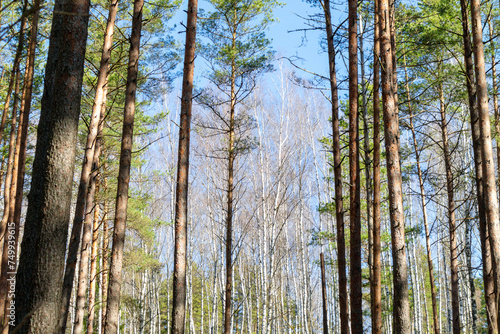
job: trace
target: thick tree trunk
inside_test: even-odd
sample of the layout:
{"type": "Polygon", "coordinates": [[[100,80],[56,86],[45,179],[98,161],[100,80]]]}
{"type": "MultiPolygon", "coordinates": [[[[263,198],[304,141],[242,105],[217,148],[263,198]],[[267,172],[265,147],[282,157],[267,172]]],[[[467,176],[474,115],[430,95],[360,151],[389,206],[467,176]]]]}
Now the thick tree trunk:
{"type": "Polygon", "coordinates": [[[132,33],[130,39],[130,46],[126,89],[122,137],[115,212],[113,239],[113,243],[111,257],[106,316],[104,328],[105,333],[110,334],[116,334],[118,330],[120,297],[122,280],[123,257],[127,212],[128,198],[133,141],[133,131],[138,73],[140,41],[142,26],[142,13],[144,0],[135,0],[134,5],[132,23],[132,33]]]}
{"type": "Polygon", "coordinates": [[[362,279],[361,256],[361,228],[360,205],[360,180],[359,157],[359,136],[358,113],[358,75],[357,52],[357,0],[349,0],[349,159],[350,181],[350,275],[351,324],[351,333],[363,333],[362,296],[362,279]]]}
{"type": "Polygon", "coordinates": [[[481,138],[478,105],[477,102],[473,60],[473,53],[468,24],[468,13],[466,0],[460,0],[461,7],[464,51],[464,60],[466,67],[466,82],[468,94],[469,109],[470,113],[472,138],[476,176],[476,186],[478,209],[480,238],[481,242],[481,250],[483,262],[483,275],[485,299],[487,312],[488,333],[498,333],[497,318],[497,311],[495,301],[495,291],[493,278],[490,242],[486,218],[486,212],[484,196],[484,190],[481,145],[481,138]]]}
{"type": "Polygon", "coordinates": [[[178,161],[176,195],[175,212],[175,237],[174,260],[173,289],[172,322],[171,330],[172,334],[183,334],[185,321],[186,285],[187,239],[188,203],[188,185],[190,132],[191,120],[194,67],[196,40],[196,32],[197,12],[198,0],[190,0],[188,1],[185,49],[181,106],[181,126],[179,132],[178,161]]]}
{"type": "Polygon", "coordinates": [[[473,41],[473,48],[475,59],[476,86],[479,122],[482,160],[485,212],[488,225],[489,240],[492,257],[492,264],[496,295],[495,300],[497,315],[497,333],[500,319],[498,313],[500,309],[498,304],[500,300],[498,294],[500,287],[500,231],[498,205],[496,186],[494,161],[493,157],[487,88],[487,84],[485,72],[485,67],[484,48],[482,38],[482,28],[480,6],[480,0],[471,0],[472,33],[473,41]]]}
{"type": "Polygon", "coordinates": [[[391,46],[391,31],[389,21],[389,5],[388,0],[380,0],[379,16],[380,24],[380,36],[382,79],[382,91],[385,132],[386,157],[388,180],[389,203],[390,207],[391,233],[393,265],[394,305],[393,303],[394,331],[403,334],[409,334],[411,330],[410,321],[409,292],[408,292],[407,269],[404,217],[402,193],[402,184],[399,149],[399,127],[398,108],[395,98],[397,83],[392,80],[393,58],[394,51],[391,46]]]}
{"type": "Polygon", "coordinates": [[[332,29],[330,2],[329,0],[324,0],[324,7],[328,49],[329,65],[330,83],[332,110],[332,125],[333,133],[332,133],[334,169],[335,189],[335,203],[337,234],[337,256],[339,284],[339,292],[340,324],[342,333],[349,333],[349,316],[347,294],[346,257],[345,245],[344,222],[344,214],[343,201],[341,157],[339,119],[339,107],[335,60],[335,52],[333,40],[334,36],[332,29]]]}
{"type": "Polygon", "coordinates": [[[95,143],[97,135],[102,107],[105,102],[105,97],[110,60],[115,20],[118,6],[118,0],[112,0],[109,7],[109,11],[101,56],[100,65],[97,77],[96,90],[90,123],[87,137],[79,185],[71,235],[68,250],[61,304],[61,315],[60,324],[61,332],[64,332],[66,327],[66,321],[69,310],[69,306],[77,261],[77,256],[79,249],[82,230],[82,224],[84,220],[87,194],[94,155],[95,147],[95,143]]]}
{"type": "Polygon", "coordinates": [[[374,51],[373,72],[373,122],[374,126],[373,141],[373,233],[372,246],[373,244],[372,266],[372,274],[370,284],[371,300],[372,334],[382,334],[382,316],[381,293],[381,238],[380,231],[381,219],[380,196],[380,107],[379,92],[380,86],[379,81],[380,65],[379,61],[380,51],[379,22],[379,0],[375,0],[374,19],[374,51]]]}
{"type": "Polygon", "coordinates": [[[60,306],[71,201],[71,195],[80,109],[81,93],[90,4],[88,0],[56,0],[54,7],[52,26],[45,76],[45,81],[32,177],[32,182],[26,219],[19,266],[16,279],[16,324],[26,321],[18,333],[45,333],[50,334],[56,332],[60,318],[60,306]],[[65,15],[71,13],[76,15],[65,15]]]}

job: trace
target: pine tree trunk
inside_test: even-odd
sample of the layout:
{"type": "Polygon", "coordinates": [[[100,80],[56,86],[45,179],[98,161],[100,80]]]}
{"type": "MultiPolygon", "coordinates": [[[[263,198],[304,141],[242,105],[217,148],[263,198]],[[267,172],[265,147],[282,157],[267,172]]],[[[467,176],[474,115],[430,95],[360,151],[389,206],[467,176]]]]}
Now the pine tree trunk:
{"type": "MultiPolygon", "coordinates": [[[[224,318],[224,334],[231,334],[231,315],[233,280],[232,247],[233,216],[234,174],[235,148],[235,124],[236,82],[236,76],[235,63],[233,59],[232,67],[231,82],[231,92],[229,128],[228,153],[228,161],[227,170],[228,176],[226,193],[227,191],[226,214],[226,238],[225,242],[226,268],[226,282],[225,295],[224,318]]],[[[236,41],[234,33],[232,49],[236,50],[236,41]]],[[[267,324],[263,329],[266,330],[267,324]]]]}
{"type": "Polygon", "coordinates": [[[16,325],[27,318],[19,333],[55,333],[60,319],[60,305],[71,201],[71,195],[80,107],[83,72],[89,15],[89,0],[56,0],[54,10],[48,55],[45,73],[45,81],[32,177],[32,183],[21,251],[20,262],[16,280],[16,304],[17,308],[16,325]],[[70,12],[77,15],[62,15],[70,12]]]}
{"type": "Polygon", "coordinates": [[[323,305],[322,303],[323,317],[323,332],[324,334],[328,334],[328,320],[327,301],[326,280],[324,254],[320,252],[321,279],[322,293],[322,299],[323,305]]]}
{"type": "Polygon", "coordinates": [[[194,67],[196,40],[197,0],[189,0],[188,4],[185,48],[181,105],[181,126],[179,132],[179,142],[176,195],[175,212],[175,239],[174,258],[173,291],[172,321],[171,330],[172,334],[183,334],[185,321],[186,285],[187,228],[188,212],[188,185],[190,132],[194,67]]]}
{"type": "Polygon", "coordinates": [[[358,85],[357,40],[357,0],[349,0],[349,159],[350,181],[350,290],[351,318],[351,334],[363,333],[362,294],[361,242],[360,192],[359,144],[358,105],[358,85]]]}
{"type": "Polygon", "coordinates": [[[98,128],[92,160],[91,173],[89,176],[89,187],[86,193],[86,208],[84,217],[82,243],[80,255],[79,280],[78,278],[76,305],[75,310],[75,319],[73,331],[74,334],[80,334],[83,332],[85,307],[87,293],[89,262],[94,272],[90,274],[90,283],[88,303],[89,315],[87,322],[87,334],[93,333],[93,314],[95,302],[95,285],[96,267],[97,239],[94,240],[94,234],[98,234],[94,230],[94,225],[96,228],[99,215],[99,207],[95,199],[95,194],[97,190],[98,177],[99,173],[99,158],[101,154],[102,134],[105,110],[107,87],[103,89],[104,96],[101,106],[101,111],[99,114],[98,128]],[[92,215],[94,215],[94,223],[92,220],[92,215]]]}
{"type": "MultiPolygon", "coordinates": [[[[370,132],[368,123],[367,96],[368,93],[367,88],[367,84],[365,76],[365,63],[363,43],[365,28],[368,22],[365,22],[365,26],[363,28],[362,17],[360,18],[360,33],[359,40],[360,56],[362,85],[362,99],[363,103],[362,110],[364,138],[363,142],[364,144],[364,166],[365,178],[366,200],[366,208],[368,236],[368,258],[369,278],[371,283],[373,273],[373,244],[372,199],[371,169],[370,148],[370,132]]],[[[370,299],[374,297],[371,295],[370,299]]]]}
{"type": "Polygon", "coordinates": [[[26,0],[23,3],[23,7],[21,17],[21,22],[19,30],[19,38],[15,56],[11,71],[9,77],[9,83],[6,94],[2,116],[0,123],[0,145],[3,140],[3,135],[8,114],[12,92],[14,88],[15,83],[20,81],[16,79],[19,75],[19,68],[22,58],[22,53],[24,46],[24,39],[25,31],[27,20],[27,7],[28,1],[26,0]]]}
{"type": "Polygon", "coordinates": [[[370,283],[372,322],[372,330],[373,334],[382,334],[382,316],[381,293],[381,244],[380,227],[381,223],[380,194],[380,107],[379,92],[380,86],[379,81],[380,65],[379,61],[380,51],[379,22],[379,0],[375,0],[374,17],[374,36],[373,85],[373,124],[374,128],[373,139],[373,228],[372,236],[373,235],[372,243],[373,247],[372,264],[372,274],[370,283]]]}
{"type": "Polygon", "coordinates": [[[85,218],[87,192],[89,187],[89,183],[95,148],[95,143],[97,135],[102,107],[106,100],[105,96],[109,69],[115,20],[118,6],[118,0],[112,0],[110,4],[99,69],[97,77],[96,90],[89,128],[89,132],[87,136],[84,156],[82,166],[72,229],[68,250],[61,305],[62,311],[60,322],[61,332],[64,332],[66,327],[66,320],[69,310],[69,305],[76,267],[77,261],[77,255],[80,248],[80,242],[82,230],[82,224],[85,218]]]}
{"type": "Polygon", "coordinates": [[[443,151],[446,173],[446,184],[448,200],[449,237],[450,239],[450,256],[451,278],[452,310],[453,332],[455,334],[460,334],[460,301],[458,275],[458,257],[456,235],[454,188],[453,176],[451,168],[451,161],[448,137],[447,122],[445,110],[445,104],[442,84],[440,84],[439,89],[441,124],[441,129],[443,145],[443,151]]]}
{"type": "MultiPolygon", "coordinates": [[[[498,97],[497,86],[497,79],[495,53],[494,44],[494,40],[490,41],[493,45],[491,55],[492,84],[493,105],[494,113],[494,120],[496,143],[496,149],[497,161],[500,161],[500,122],[498,97]]],[[[488,16],[488,21],[489,35],[492,39],[494,35],[493,25],[491,20],[491,16],[488,16]]],[[[498,177],[500,175],[500,169],[497,168],[498,177]]],[[[500,192],[500,182],[498,190],[500,192]]]]}
{"type": "MultiPolygon", "coordinates": [[[[97,305],[96,300],[96,287],[98,287],[97,282],[98,275],[97,270],[98,255],[99,227],[99,203],[94,200],[94,212],[92,244],[92,251],[90,261],[91,262],[90,269],[90,280],[88,302],[87,334],[92,334],[94,329],[95,309],[97,305]]],[[[93,163],[98,164],[98,160],[93,163]]],[[[100,309],[102,309],[102,305],[100,305],[100,309]]]]}
{"type": "Polygon", "coordinates": [[[14,200],[17,180],[17,170],[16,137],[16,132],[18,120],[17,111],[19,91],[20,72],[17,68],[15,88],[15,94],[12,113],[11,125],[9,143],[9,150],[4,195],[4,212],[1,223],[0,230],[1,239],[0,246],[2,250],[1,257],[1,268],[2,274],[0,278],[0,320],[2,320],[1,333],[8,333],[9,325],[6,319],[7,311],[4,307],[8,307],[5,302],[7,298],[9,286],[9,281],[7,281],[8,272],[15,272],[15,267],[8,266],[14,260],[14,236],[15,230],[13,229],[14,225],[12,221],[15,202],[14,200]]]}
{"type": "Polygon", "coordinates": [[[133,131],[137,85],[140,42],[142,23],[143,0],[135,0],[132,21],[132,33],[130,39],[130,46],[125,101],[124,115],[117,190],[114,225],[113,240],[107,298],[107,305],[106,316],[104,328],[105,333],[110,334],[116,334],[118,330],[120,296],[121,292],[123,259],[129,187],[131,162],[133,143],[133,131]]]}
{"type": "MultiPolygon", "coordinates": [[[[425,232],[426,242],[427,261],[428,265],[430,286],[431,290],[431,299],[433,314],[433,325],[435,334],[439,334],[440,330],[438,318],[438,313],[436,291],[433,262],[432,261],[432,256],[430,236],[427,211],[426,196],[422,170],[421,171],[420,152],[418,149],[418,144],[413,119],[413,110],[411,102],[410,102],[408,107],[409,111],[409,122],[412,138],[417,168],[417,173],[420,191],[420,197],[422,209],[422,214],[425,232]]],[[[406,65],[406,57],[405,59],[405,74],[406,86],[407,100],[412,101],[412,98],[410,94],[409,82],[406,65]]]]}
{"type": "Polygon", "coordinates": [[[380,34],[382,81],[382,93],[383,105],[387,171],[388,176],[389,208],[390,213],[393,268],[394,299],[393,310],[394,331],[401,334],[410,334],[410,313],[407,274],[404,216],[402,194],[402,183],[399,150],[399,125],[398,108],[395,98],[397,87],[392,75],[394,51],[391,46],[391,31],[389,21],[389,5],[388,0],[380,0],[379,16],[380,24],[380,34]]]}
{"type": "MultiPolygon", "coordinates": [[[[30,36],[27,54],[27,62],[24,80],[23,93],[16,142],[16,156],[14,172],[16,173],[16,186],[11,190],[16,192],[11,197],[11,202],[10,215],[8,229],[9,234],[8,239],[8,247],[12,250],[11,257],[6,264],[7,268],[2,270],[2,274],[1,281],[7,281],[15,279],[15,272],[17,260],[19,231],[23,195],[25,171],[26,149],[27,136],[29,123],[29,116],[31,105],[31,97],[33,81],[36,43],[38,28],[39,11],[40,1],[36,0],[33,6],[35,9],[33,13],[30,36]]],[[[13,298],[12,294],[7,294],[4,309],[8,309],[13,298]]],[[[5,312],[4,323],[8,321],[9,312],[5,312]]],[[[8,327],[4,327],[4,333],[8,331],[8,327]]]]}
{"type": "MultiPolygon", "coordinates": [[[[103,226],[102,235],[102,251],[101,255],[102,259],[101,280],[101,291],[102,291],[100,304],[102,309],[100,322],[102,326],[105,322],[106,314],[107,294],[109,271],[109,239],[108,214],[109,210],[106,202],[104,204],[104,211],[102,221],[103,226]]],[[[106,179],[104,179],[102,184],[106,192],[107,186],[106,179]]],[[[106,165],[104,163],[103,167],[106,165]]],[[[98,333],[101,334],[101,331],[98,333]]]]}
{"type": "Polygon", "coordinates": [[[482,160],[485,212],[488,224],[488,229],[492,261],[493,274],[496,294],[495,299],[497,322],[497,333],[500,319],[499,313],[500,309],[498,304],[500,300],[499,296],[500,282],[500,231],[498,205],[496,186],[494,161],[493,157],[488,98],[487,91],[487,84],[485,72],[485,67],[484,48],[482,38],[482,28],[480,6],[480,0],[471,0],[472,33],[473,41],[473,48],[475,59],[476,86],[480,134],[480,140],[482,160]]]}
{"type": "MultiPolygon", "coordinates": [[[[10,222],[10,204],[13,202],[15,193],[17,176],[13,172],[15,161],[17,115],[21,77],[20,73],[21,52],[24,46],[25,28],[27,19],[26,15],[27,1],[23,1],[21,24],[19,32],[19,39],[16,54],[13,65],[11,78],[13,79],[14,91],[14,98],[12,112],[10,135],[8,145],[9,145],[3,197],[4,201],[4,210],[0,224],[0,255],[2,271],[5,273],[4,268],[7,264],[2,262],[7,258],[3,253],[4,248],[8,247],[8,243],[5,245],[7,226],[10,222]]],[[[7,285],[6,274],[0,280],[0,301],[4,301],[7,294],[7,285]]],[[[4,108],[4,118],[7,114],[9,109],[10,100],[10,96],[12,92],[12,88],[9,83],[9,89],[4,108]]],[[[5,122],[0,123],[0,144],[3,137],[5,122]]],[[[4,304],[0,302],[0,320],[4,318],[4,304]]],[[[8,327],[4,322],[2,328],[8,327]]],[[[10,270],[13,272],[16,270],[10,270]]]]}
{"type": "Polygon", "coordinates": [[[341,157],[339,119],[339,107],[335,60],[335,52],[333,40],[334,36],[332,29],[330,6],[330,0],[324,0],[324,6],[329,62],[330,83],[332,110],[333,150],[335,189],[335,203],[337,231],[337,253],[339,286],[339,301],[341,329],[341,333],[349,333],[349,316],[347,295],[346,256],[345,245],[344,222],[344,214],[343,201],[341,157]]]}
{"type": "Polygon", "coordinates": [[[488,228],[486,218],[486,212],[484,196],[484,185],[482,164],[481,139],[481,134],[479,118],[474,71],[473,58],[472,60],[473,53],[468,24],[468,13],[466,0],[460,0],[461,7],[464,53],[464,60],[466,68],[466,82],[468,94],[469,109],[470,113],[472,138],[476,176],[476,188],[478,208],[480,238],[481,242],[481,250],[483,262],[483,271],[484,291],[487,314],[488,334],[498,333],[497,316],[497,312],[495,300],[495,292],[492,268],[492,261],[488,228]]]}
{"type": "MultiPolygon", "coordinates": [[[[97,184],[98,168],[98,164],[100,152],[100,147],[99,140],[97,140],[94,155],[92,161],[92,171],[90,177],[89,189],[86,192],[86,204],[87,202],[86,212],[84,216],[83,231],[80,260],[75,312],[75,319],[73,331],[74,334],[82,334],[84,326],[85,304],[87,295],[87,291],[89,270],[89,263],[91,251],[93,231],[93,224],[92,220],[94,211],[97,212],[99,206],[95,206],[95,195],[97,184]]],[[[91,302],[89,296],[89,306],[91,302]]]]}

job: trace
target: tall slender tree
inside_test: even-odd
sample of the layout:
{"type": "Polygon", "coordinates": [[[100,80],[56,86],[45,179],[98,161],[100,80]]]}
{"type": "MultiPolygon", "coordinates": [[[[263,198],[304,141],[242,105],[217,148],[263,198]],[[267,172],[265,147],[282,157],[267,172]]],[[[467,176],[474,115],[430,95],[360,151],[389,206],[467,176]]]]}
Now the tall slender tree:
{"type": "Polygon", "coordinates": [[[332,25],[330,4],[330,0],[325,0],[322,4],[324,12],[327,38],[328,55],[329,63],[329,71],[331,98],[332,116],[332,146],[334,167],[335,211],[337,234],[337,250],[339,303],[340,313],[341,332],[345,333],[349,333],[349,320],[346,266],[345,236],[344,229],[344,215],[342,182],[341,151],[340,139],[339,116],[339,106],[338,91],[336,73],[336,60],[335,62],[336,52],[334,46],[334,35],[332,25]]]}
{"type": "Polygon", "coordinates": [[[480,141],[482,157],[483,181],[485,209],[492,259],[492,265],[496,296],[497,328],[500,327],[499,321],[500,303],[499,293],[500,285],[500,227],[496,186],[494,161],[492,147],[492,143],[489,113],[488,95],[485,68],[484,47],[482,37],[482,29],[480,5],[480,0],[471,0],[470,5],[471,11],[473,49],[475,61],[476,90],[480,130],[480,141]]]}
{"type": "Polygon", "coordinates": [[[139,54],[142,25],[142,19],[144,0],[134,0],[132,23],[132,31],[130,39],[130,45],[128,65],[125,101],[119,169],[114,221],[113,242],[112,246],[106,309],[106,317],[104,327],[105,334],[116,334],[118,331],[119,309],[122,279],[123,255],[127,215],[128,199],[133,142],[133,132],[139,64],[139,54]]]}
{"type": "Polygon", "coordinates": [[[203,21],[202,34],[211,42],[203,46],[203,54],[209,62],[212,71],[209,78],[223,97],[221,98],[207,90],[199,101],[215,113],[222,120],[223,128],[212,127],[225,136],[225,146],[221,151],[225,153],[226,168],[225,207],[225,267],[226,271],[224,309],[224,333],[230,334],[232,326],[233,260],[233,228],[235,212],[235,192],[236,184],[235,180],[236,160],[238,155],[252,148],[252,141],[244,137],[247,128],[251,125],[251,120],[241,111],[237,116],[237,109],[255,88],[257,75],[271,70],[270,59],[272,53],[269,49],[270,42],[262,31],[266,28],[273,19],[272,10],[278,3],[274,0],[215,0],[211,2],[215,8],[214,12],[209,15],[208,19],[203,21]],[[259,17],[263,18],[256,22],[259,17]]]}
{"type": "Polygon", "coordinates": [[[403,334],[409,334],[411,330],[409,297],[407,275],[407,267],[405,237],[404,214],[402,191],[402,181],[399,150],[400,142],[398,107],[396,99],[397,85],[393,72],[395,67],[394,60],[394,52],[391,41],[393,37],[389,18],[390,14],[389,0],[380,0],[379,14],[380,34],[380,52],[382,79],[382,92],[384,123],[389,200],[389,210],[391,225],[391,242],[392,246],[394,295],[393,312],[394,331],[403,334]]]}
{"type": "Polygon", "coordinates": [[[194,65],[195,58],[196,40],[197,8],[198,4],[197,0],[189,0],[188,4],[184,60],[183,81],[181,103],[181,119],[179,133],[177,177],[175,211],[175,231],[174,266],[173,295],[172,320],[171,331],[174,334],[184,334],[186,293],[187,232],[188,210],[189,162],[190,133],[192,109],[194,65]]]}
{"type": "Polygon", "coordinates": [[[483,272],[484,290],[487,314],[488,334],[498,333],[497,315],[497,308],[495,296],[495,284],[493,274],[492,258],[486,212],[484,196],[483,164],[482,159],[481,136],[479,113],[479,108],[477,98],[473,59],[473,51],[469,29],[468,6],[466,0],[460,0],[461,9],[465,70],[466,68],[465,76],[468,98],[471,126],[472,140],[476,178],[476,189],[478,208],[480,238],[481,242],[481,249],[483,264],[483,272]]]}
{"type": "Polygon", "coordinates": [[[361,254],[361,223],[360,200],[360,179],[359,156],[359,135],[358,112],[358,59],[357,54],[358,44],[357,40],[358,36],[357,29],[357,0],[349,0],[349,15],[348,19],[349,51],[349,160],[350,182],[350,260],[350,294],[351,316],[351,333],[363,333],[362,294],[362,277],[361,254]]]}
{"type": "Polygon", "coordinates": [[[372,273],[370,282],[372,322],[372,330],[374,334],[382,334],[382,315],[381,292],[381,242],[380,227],[381,223],[380,192],[380,101],[379,97],[380,83],[380,64],[379,60],[380,56],[379,11],[379,0],[374,0],[374,35],[373,80],[373,156],[373,221],[372,244],[373,248],[372,263],[372,273]]]}

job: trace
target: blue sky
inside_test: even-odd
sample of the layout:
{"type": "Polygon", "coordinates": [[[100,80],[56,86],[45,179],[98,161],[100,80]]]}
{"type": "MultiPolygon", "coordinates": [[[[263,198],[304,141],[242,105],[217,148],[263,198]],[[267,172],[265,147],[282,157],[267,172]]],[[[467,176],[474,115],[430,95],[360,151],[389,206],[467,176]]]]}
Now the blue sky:
{"type": "MultiPolygon", "coordinates": [[[[308,31],[305,33],[302,31],[291,32],[297,29],[308,28],[303,17],[319,12],[318,8],[314,8],[309,4],[302,0],[290,0],[284,3],[283,7],[275,9],[274,16],[278,20],[272,24],[268,30],[267,35],[272,41],[272,47],[278,57],[299,57],[304,60],[297,60],[296,64],[301,67],[305,68],[309,71],[328,76],[328,71],[327,54],[321,51],[320,40],[325,35],[318,31],[308,31]]],[[[176,31],[179,32],[185,29],[177,23],[186,21],[186,15],[185,11],[186,3],[185,1],[173,19],[173,23],[177,25],[176,31]]],[[[332,10],[333,23],[337,24],[341,17],[347,15],[340,11],[332,10]]],[[[204,66],[200,60],[196,65],[195,76],[199,77],[204,66]]],[[[201,0],[199,4],[200,9],[209,7],[208,2],[201,0]]],[[[176,34],[176,38],[182,43],[184,43],[184,33],[176,34]]],[[[297,71],[297,74],[306,77],[310,77],[308,74],[297,71]]]]}

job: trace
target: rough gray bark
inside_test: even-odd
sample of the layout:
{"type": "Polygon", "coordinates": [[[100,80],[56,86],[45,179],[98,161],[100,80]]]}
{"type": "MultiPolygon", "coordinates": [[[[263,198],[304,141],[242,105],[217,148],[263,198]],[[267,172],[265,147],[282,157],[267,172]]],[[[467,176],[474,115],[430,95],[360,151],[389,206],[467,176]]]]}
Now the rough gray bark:
{"type": "Polygon", "coordinates": [[[483,275],[485,299],[487,312],[488,333],[498,333],[497,320],[497,314],[495,300],[495,291],[493,278],[491,253],[489,236],[486,218],[486,212],[484,198],[484,189],[482,164],[481,139],[479,118],[476,89],[474,72],[473,53],[468,23],[468,13],[466,0],[460,0],[461,7],[464,53],[464,60],[466,68],[466,83],[468,94],[468,100],[471,123],[471,128],[475,168],[476,174],[476,188],[478,208],[480,238],[481,242],[481,250],[483,262],[483,275]]]}
{"type": "Polygon", "coordinates": [[[109,7],[109,12],[102,50],[99,70],[97,76],[96,90],[85,148],[75,210],[75,213],[69,245],[62,293],[61,308],[60,331],[64,333],[66,326],[66,321],[69,311],[69,307],[74,279],[79,249],[83,223],[86,209],[86,202],[92,165],[94,157],[95,145],[101,115],[102,106],[105,101],[105,95],[110,62],[112,42],[113,38],[114,26],[118,5],[118,0],[112,0],[109,7]]]}
{"type": "Polygon", "coordinates": [[[386,154],[388,181],[389,203],[393,265],[393,278],[394,292],[393,315],[394,329],[395,333],[407,334],[411,332],[409,297],[407,275],[407,265],[405,239],[404,212],[402,194],[402,183],[399,150],[400,146],[399,137],[399,125],[398,108],[396,100],[397,85],[393,71],[395,65],[393,61],[394,51],[391,45],[391,31],[389,19],[389,0],[380,0],[379,16],[380,24],[380,52],[382,75],[382,91],[386,154]]]}
{"type": "Polygon", "coordinates": [[[16,302],[17,308],[16,325],[27,318],[19,333],[55,333],[60,315],[60,303],[71,202],[71,194],[76,148],[84,61],[90,5],[88,0],[56,0],[54,8],[48,56],[45,73],[45,79],[32,180],[28,209],[16,282],[16,302]],[[65,15],[70,12],[75,15],[65,15]]]}
{"type": "Polygon", "coordinates": [[[480,5],[480,0],[471,0],[472,35],[473,39],[473,48],[475,60],[476,87],[480,135],[480,142],[482,157],[483,180],[485,211],[488,225],[488,229],[492,261],[493,277],[495,284],[495,301],[497,316],[497,328],[496,332],[498,332],[500,317],[498,313],[500,310],[499,302],[500,276],[499,270],[500,262],[500,228],[494,164],[490,123],[487,85],[485,69],[484,47],[482,37],[482,29],[480,5]]]}

